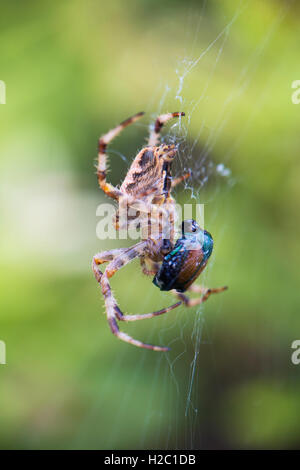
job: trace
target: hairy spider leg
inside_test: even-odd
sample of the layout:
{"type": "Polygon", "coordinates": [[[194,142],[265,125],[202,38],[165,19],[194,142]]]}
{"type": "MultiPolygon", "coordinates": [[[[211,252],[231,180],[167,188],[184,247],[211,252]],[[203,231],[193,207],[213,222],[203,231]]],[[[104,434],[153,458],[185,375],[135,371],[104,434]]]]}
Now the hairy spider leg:
{"type": "Polygon", "coordinates": [[[189,170],[188,172],[183,175],[179,176],[180,177],[174,178],[172,180],[171,187],[173,188],[191,176],[191,171],[189,170]]]}
{"type": "Polygon", "coordinates": [[[149,257],[141,257],[140,260],[140,262],[143,274],[150,276],[154,276],[158,271],[160,266],[161,265],[157,262],[152,261],[149,257]],[[148,264],[149,266],[146,265],[148,264]]]}
{"type": "Polygon", "coordinates": [[[155,122],[154,127],[151,131],[150,134],[148,142],[149,147],[150,146],[157,146],[159,143],[160,137],[160,133],[161,129],[165,123],[166,123],[174,117],[185,116],[185,112],[176,112],[172,113],[169,113],[158,116],[155,122]]]}
{"type": "Polygon", "coordinates": [[[110,197],[114,199],[118,200],[122,193],[122,192],[106,181],[107,169],[106,155],[106,150],[107,146],[124,128],[140,119],[144,114],[144,112],[140,112],[129,118],[124,121],[116,127],[104,135],[99,139],[98,151],[97,175],[100,188],[110,197]]]}
{"type": "Polygon", "coordinates": [[[199,293],[203,295],[199,298],[191,299],[184,294],[173,290],[172,293],[179,299],[188,307],[193,307],[200,304],[204,302],[208,299],[211,294],[215,293],[219,293],[225,291],[228,287],[226,286],[218,288],[208,288],[198,285],[191,285],[187,290],[191,292],[199,293]]]}
{"type": "Polygon", "coordinates": [[[110,252],[106,252],[96,255],[93,259],[92,267],[96,278],[101,287],[105,302],[107,317],[109,325],[113,334],[122,340],[138,347],[158,351],[168,351],[170,348],[164,347],[156,346],[142,342],[131,337],[127,334],[120,331],[116,320],[125,321],[133,321],[151,318],[166,313],[182,304],[182,300],[164,309],[146,314],[136,315],[124,315],[119,308],[111,290],[109,280],[116,272],[135,258],[139,257],[144,255],[147,244],[146,242],[140,242],[129,249],[125,249],[114,257],[114,253],[110,252]],[[109,257],[113,259],[107,266],[103,274],[99,269],[99,265],[104,262],[109,257]]]}
{"type": "MultiPolygon", "coordinates": [[[[93,264],[94,262],[98,266],[104,263],[111,261],[116,257],[124,253],[130,249],[131,248],[117,248],[119,249],[114,249],[101,252],[93,256],[93,264]]],[[[102,275],[102,272],[98,269],[97,270],[97,279],[99,282],[102,275]]]]}

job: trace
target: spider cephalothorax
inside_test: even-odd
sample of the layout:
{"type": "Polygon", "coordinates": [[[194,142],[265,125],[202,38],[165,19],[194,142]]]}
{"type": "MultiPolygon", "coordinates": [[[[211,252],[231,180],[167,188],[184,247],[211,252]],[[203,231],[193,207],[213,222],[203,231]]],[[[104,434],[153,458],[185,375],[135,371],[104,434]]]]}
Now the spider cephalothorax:
{"type": "Polygon", "coordinates": [[[120,133],[123,128],[139,119],[145,113],[137,113],[100,138],[97,169],[97,174],[100,187],[110,197],[118,201],[119,207],[114,221],[115,229],[128,228],[134,223],[140,227],[142,241],[129,248],[123,248],[102,252],[94,256],[92,265],[94,273],[103,293],[108,321],[113,334],[122,340],[139,347],[159,351],[165,351],[169,348],[150,345],[134,339],[118,329],[117,321],[132,321],[154,317],[170,311],[183,303],[187,306],[197,305],[205,301],[210,294],[223,291],[226,287],[211,289],[193,285],[194,281],[204,269],[211,254],[213,245],[212,238],[209,233],[201,229],[195,221],[191,220],[183,222],[182,236],[174,245],[175,201],[171,195],[172,188],[190,176],[190,172],[173,179],[171,175],[171,167],[178,148],[174,145],[159,144],[160,130],[165,123],[174,117],[182,117],[185,113],[170,113],[159,116],[156,120],[154,128],[150,134],[148,145],[141,150],[135,158],[124,180],[119,189],[106,182],[106,147],[110,141],[120,133]],[[180,301],[157,312],[137,315],[124,315],[119,308],[111,290],[109,279],[122,267],[135,258],[140,258],[143,274],[155,276],[153,282],[162,290],[171,290],[180,301]],[[203,294],[200,298],[190,299],[181,293],[187,290],[203,294]],[[99,269],[100,265],[109,262],[103,273],[99,269]]]}

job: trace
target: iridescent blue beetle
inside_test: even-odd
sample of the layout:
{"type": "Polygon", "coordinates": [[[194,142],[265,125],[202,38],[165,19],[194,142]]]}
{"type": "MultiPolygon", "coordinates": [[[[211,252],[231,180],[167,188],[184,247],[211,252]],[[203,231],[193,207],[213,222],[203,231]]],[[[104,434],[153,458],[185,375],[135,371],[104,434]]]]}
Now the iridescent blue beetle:
{"type": "MultiPolygon", "coordinates": [[[[204,269],[211,255],[213,248],[213,239],[210,233],[200,228],[196,221],[192,220],[187,220],[182,223],[182,236],[177,241],[173,250],[164,257],[161,267],[153,279],[153,283],[163,291],[168,291],[173,289],[179,293],[185,292],[189,287],[192,291],[204,293],[204,296],[199,300],[204,301],[211,293],[220,292],[226,289],[226,287],[215,289],[207,289],[196,286],[191,287],[196,279],[204,269]]],[[[187,303],[192,301],[184,296],[178,296],[187,303]]]]}

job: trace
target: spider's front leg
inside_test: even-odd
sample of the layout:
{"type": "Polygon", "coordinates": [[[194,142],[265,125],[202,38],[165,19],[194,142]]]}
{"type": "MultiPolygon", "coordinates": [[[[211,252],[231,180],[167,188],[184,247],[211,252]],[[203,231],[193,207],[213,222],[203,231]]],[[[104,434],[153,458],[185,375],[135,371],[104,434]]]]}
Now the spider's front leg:
{"type": "Polygon", "coordinates": [[[177,187],[176,186],[190,177],[192,173],[190,169],[188,172],[176,178],[172,179],[172,181],[171,188],[177,187]]]}
{"type": "Polygon", "coordinates": [[[155,146],[159,144],[160,136],[160,132],[163,126],[170,120],[175,117],[185,116],[185,112],[175,112],[171,113],[168,113],[158,116],[155,122],[153,130],[151,130],[148,142],[149,147],[150,146],[155,146]]]}
{"type": "Polygon", "coordinates": [[[166,313],[180,305],[182,302],[180,301],[167,308],[151,313],[139,315],[123,315],[113,295],[110,285],[109,280],[116,272],[135,258],[145,255],[147,244],[146,242],[141,242],[130,248],[110,251],[101,253],[93,258],[93,262],[92,267],[97,281],[100,284],[105,301],[106,310],[108,322],[112,332],[115,336],[124,341],[139,347],[156,351],[166,351],[170,348],[156,346],[144,343],[131,337],[127,334],[120,331],[116,320],[123,321],[133,321],[150,318],[166,313]],[[110,262],[103,273],[99,269],[99,265],[109,260],[110,262]]]}
{"type": "Polygon", "coordinates": [[[106,155],[106,149],[109,143],[126,127],[131,124],[135,122],[145,114],[141,112],[127,119],[99,139],[98,150],[98,154],[97,173],[99,185],[104,192],[110,197],[117,200],[122,195],[121,191],[116,188],[112,185],[106,181],[107,170],[106,155]]]}
{"type": "Polygon", "coordinates": [[[114,249],[106,251],[96,254],[93,258],[92,263],[92,267],[94,274],[96,278],[99,283],[101,282],[102,273],[99,269],[98,266],[104,263],[108,262],[112,260],[116,257],[121,255],[121,254],[125,253],[128,248],[119,249],[114,249]]]}

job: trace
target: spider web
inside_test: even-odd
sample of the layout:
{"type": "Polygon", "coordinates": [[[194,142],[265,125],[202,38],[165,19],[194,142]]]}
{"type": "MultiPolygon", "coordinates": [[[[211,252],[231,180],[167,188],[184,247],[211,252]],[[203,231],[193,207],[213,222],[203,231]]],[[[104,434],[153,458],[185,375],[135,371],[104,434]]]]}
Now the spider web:
{"type": "MultiPolygon", "coordinates": [[[[270,77],[266,79],[265,85],[249,113],[248,118],[240,125],[235,138],[224,150],[222,161],[214,161],[214,150],[222,139],[227,126],[231,126],[231,119],[240,97],[246,93],[251,84],[257,68],[262,66],[263,58],[271,39],[284,19],[291,3],[284,3],[278,14],[250,55],[245,58],[236,72],[230,91],[221,97],[213,125],[208,124],[209,119],[204,113],[201,105],[213,96],[214,91],[211,87],[235,27],[251,6],[249,1],[238,1],[233,17],[225,19],[219,30],[207,43],[199,53],[199,35],[207,11],[207,2],[203,1],[202,10],[198,15],[191,9],[182,23],[183,39],[188,48],[184,57],[178,60],[171,77],[158,77],[159,82],[148,103],[147,116],[150,112],[152,126],[156,116],[167,111],[184,111],[186,116],[171,124],[163,133],[163,141],[180,143],[176,172],[180,174],[191,168],[193,173],[192,179],[184,182],[184,202],[210,202],[210,220],[215,219],[221,210],[225,221],[227,208],[224,199],[220,200],[219,195],[230,191],[235,179],[230,166],[231,155],[235,152],[259,109],[263,104],[270,77]],[[202,68],[204,77],[197,96],[189,97],[189,82],[195,80],[202,68]],[[201,116],[201,124],[195,134],[192,123],[196,116],[201,116]],[[208,194],[205,190],[207,186],[212,186],[208,194]]],[[[199,427],[199,417],[197,405],[201,375],[199,365],[203,344],[209,344],[212,357],[214,356],[213,333],[206,326],[205,305],[191,310],[180,308],[172,312],[172,322],[162,317],[158,326],[155,322],[150,323],[142,338],[148,343],[166,345],[177,350],[176,354],[153,354],[151,383],[147,383],[147,392],[140,430],[140,438],[135,447],[142,448],[180,448],[193,449],[200,444],[196,431],[199,427]],[[156,424],[156,437],[151,436],[151,424],[154,420],[156,424]],[[168,344],[166,338],[173,338],[168,344]]],[[[104,448],[120,447],[120,423],[128,422],[128,433],[130,433],[130,410],[136,393],[143,393],[135,389],[149,358],[149,352],[141,350],[135,356],[126,388],[120,391],[106,443],[102,444],[104,448]]],[[[125,358],[120,355],[111,361],[110,370],[101,389],[102,396],[110,393],[125,363],[125,358]]],[[[78,434],[78,444],[82,443],[85,431],[91,424],[94,416],[104,404],[100,398],[97,403],[92,404],[90,413],[78,434]]],[[[214,256],[201,276],[201,284],[205,285],[218,260],[214,256]]],[[[223,299],[221,294],[215,304],[215,321],[222,315],[223,299]]],[[[151,304],[151,292],[144,292],[145,306],[151,304]]],[[[234,261],[228,267],[225,282],[230,284],[230,271],[233,267],[234,261]]],[[[140,339],[141,333],[135,333],[136,326],[131,324],[130,334],[140,339]]],[[[128,286],[127,298],[134,297],[134,286],[128,286]]],[[[164,304],[170,303],[170,296],[161,293],[164,304]]],[[[225,223],[217,235],[220,241],[226,227],[225,223]]]]}
{"type": "MultiPolygon", "coordinates": [[[[248,118],[239,129],[236,137],[224,154],[222,162],[216,164],[210,159],[216,145],[230,121],[237,102],[241,96],[247,92],[257,68],[261,66],[265,51],[268,47],[272,38],[285,17],[292,2],[288,2],[283,4],[281,9],[266,32],[264,38],[260,41],[235,78],[230,93],[224,96],[224,101],[220,104],[219,111],[215,118],[215,124],[209,130],[199,154],[193,168],[194,181],[190,188],[186,182],[186,187],[191,190],[191,198],[200,199],[201,190],[210,179],[214,179],[215,191],[213,198],[216,213],[221,207],[218,195],[220,188],[220,180],[216,176],[226,179],[226,186],[222,185],[222,190],[229,191],[235,181],[231,174],[230,165],[230,157],[237,148],[259,109],[263,106],[264,100],[271,77],[266,81],[265,86],[252,109],[248,118]]],[[[183,60],[176,71],[178,79],[178,88],[176,89],[175,100],[184,105],[184,110],[188,109],[188,124],[192,119],[194,113],[200,112],[200,105],[209,93],[213,75],[217,73],[219,61],[221,60],[223,51],[226,46],[230,32],[239,18],[249,7],[249,2],[241,0],[234,15],[215,38],[207,46],[196,59],[191,61],[183,60]],[[201,62],[210,51],[214,52],[215,58],[211,65],[205,85],[202,87],[200,96],[195,102],[187,103],[185,99],[185,83],[189,75],[193,74],[194,70],[201,66],[201,62]]],[[[194,404],[193,396],[198,396],[198,387],[195,381],[196,375],[200,373],[198,365],[202,345],[208,343],[212,345],[210,353],[214,356],[212,332],[207,330],[203,313],[205,307],[201,306],[196,309],[193,324],[191,338],[194,350],[193,358],[189,366],[189,376],[185,399],[184,413],[186,420],[186,447],[193,449],[195,444],[195,430],[199,412],[194,404]]],[[[184,129],[183,150],[181,163],[183,171],[190,156],[194,151],[203,136],[203,131],[206,125],[204,116],[198,135],[192,140],[188,134],[188,127],[184,129]]],[[[169,360],[170,371],[176,384],[176,376],[174,370],[174,365],[181,357],[177,356],[173,361],[169,360]]],[[[205,279],[214,266],[214,260],[211,261],[203,278],[205,285],[205,279]]],[[[215,315],[221,314],[223,299],[219,298],[219,312],[215,315]]],[[[199,24],[195,34],[195,43],[199,28],[199,24]]],[[[226,207],[222,206],[226,220],[226,207]]],[[[219,239],[223,233],[218,233],[219,239]]],[[[217,361],[213,356],[213,362],[217,361]]],[[[181,395],[180,400],[184,399],[181,395]]]]}

